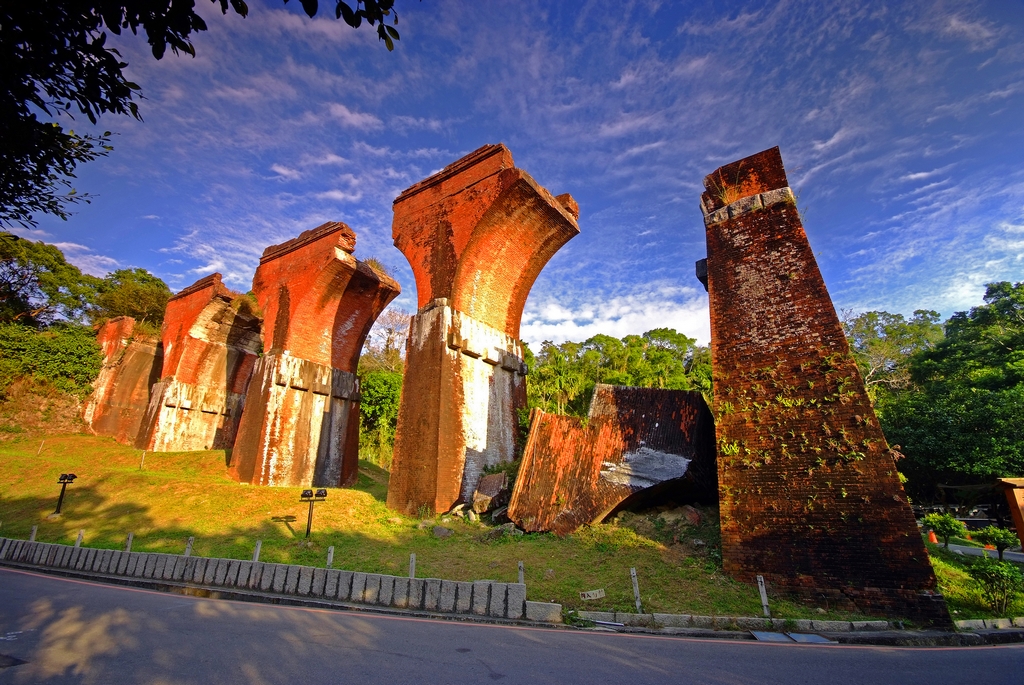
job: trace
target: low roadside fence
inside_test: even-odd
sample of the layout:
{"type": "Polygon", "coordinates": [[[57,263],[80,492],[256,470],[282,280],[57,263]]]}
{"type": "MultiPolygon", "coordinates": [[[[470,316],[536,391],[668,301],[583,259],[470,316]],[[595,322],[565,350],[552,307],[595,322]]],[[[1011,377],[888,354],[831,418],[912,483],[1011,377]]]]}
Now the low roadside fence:
{"type": "Polygon", "coordinates": [[[133,552],[0,538],[0,563],[30,566],[72,573],[156,583],[223,589],[234,592],[287,596],[327,602],[350,603],[414,611],[555,623],[563,621],[561,604],[526,601],[526,584],[491,581],[457,581],[429,578],[414,578],[285,564],[155,553],[133,552]]]}

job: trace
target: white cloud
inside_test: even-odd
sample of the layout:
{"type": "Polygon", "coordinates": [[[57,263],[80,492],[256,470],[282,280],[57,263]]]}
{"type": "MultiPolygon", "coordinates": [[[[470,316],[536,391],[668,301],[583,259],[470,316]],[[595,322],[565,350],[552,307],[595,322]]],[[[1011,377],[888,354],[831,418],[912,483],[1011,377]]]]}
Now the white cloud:
{"type": "Polygon", "coordinates": [[[273,164],[270,169],[277,174],[277,178],[283,180],[299,180],[303,175],[297,170],[278,164],[273,164]]]}
{"type": "Polygon", "coordinates": [[[370,130],[382,128],[383,124],[382,120],[374,114],[354,111],[340,103],[331,103],[328,107],[330,115],[344,126],[351,128],[362,130],[370,130]]]}

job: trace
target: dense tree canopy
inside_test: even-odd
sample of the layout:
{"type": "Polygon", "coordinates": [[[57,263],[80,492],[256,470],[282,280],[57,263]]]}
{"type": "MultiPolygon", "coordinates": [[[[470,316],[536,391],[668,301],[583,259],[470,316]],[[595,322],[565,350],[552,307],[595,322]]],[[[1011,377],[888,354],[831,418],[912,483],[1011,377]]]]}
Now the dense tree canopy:
{"type": "MultiPolygon", "coordinates": [[[[127,80],[122,70],[127,66],[118,51],[107,46],[107,31],[116,34],[144,31],[154,57],[161,60],[167,49],[195,56],[191,36],[208,28],[195,9],[195,0],[51,0],[32,2],[9,1],[0,4],[0,135],[0,224],[32,226],[38,213],[50,213],[66,220],[69,205],[89,199],[70,186],[77,165],[110,153],[110,134],[80,136],[57,121],[60,114],[72,120],[76,112],[95,124],[100,115],[110,113],[140,117],[138,106],[139,86],[127,80]]],[[[393,0],[361,0],[350,2],[336,1],[335,15],[356,29],[365,21],[376,28],[379,37],[391,51],[398,36],[393,0]]],[[[243,17],[249,13],[244,0],[210,0],[225,14],[229,9],[243,17]]],[[[310,17],[318,14],[318,0],[299,0],[310,17]]]]}
{"type": "Polygon", "coordinates": [[[914,354],[932,348],[943,336],[942,326],[938,323],[939,315],[936,311],[917,310],[908,322],[901,314],[892,314],[882,311],[870,311],[857,316],[847,315],[843,316],[843,326],[854,356],[872,400],[877,400],[880,393],[890,393],[911,387],[910,360],[914,354]]]}
{"type": "Polygon", "coordinates": [[[1021,428],[1024,415],[1024,283],[1001,282],[988,285],[983,305],[953,315],[945,324],[945,338],[911,355],[909,362],[909,383],[907,389],[879,399],[877,407],[888,441],[900,445],[906,457],[899,467],[909,478],[908,488],[920,496],[930,497],[938,483],[959,485],[991,482],[995,477],[1024,477],[1024,432],[1021,428]]]}
{"type": "Polygon", "coordinates": [[[100,284],[92,317],[94,321],[121,316],[130,316],[143,325],[148,324],[157,326],[163,321],[166,305],[172,294],[166,283],[143,268],[117,270],[106,276],[100,284]]]}
{"type": "Polygon", "coordinates": [[[552,412],[586,416],[593,388],[598,383],[672,389],[700,390],[709,400],[711,389],[710,360],[706,348],[696,346],[696,341],[671,329],[662,328],[649,331],[641,336],[630,335],[620,339],[605,335],[597,335],[582,343],[566,342],[559,345],[546,341],[535,356],[531,354],[528,360],[531,370],[527,384],[530,405],[552,412]]]}
{"type": "Polygon", "coordinates": [[[35,326],[44,325],[58,319],[76,321],[82,319],[94,304],[100,279],[83,273],[76,267],[66,261],[62,252],[56,246],[24,239],[7,232],[0,232],[0,322],[14,322],[35,326]]]}

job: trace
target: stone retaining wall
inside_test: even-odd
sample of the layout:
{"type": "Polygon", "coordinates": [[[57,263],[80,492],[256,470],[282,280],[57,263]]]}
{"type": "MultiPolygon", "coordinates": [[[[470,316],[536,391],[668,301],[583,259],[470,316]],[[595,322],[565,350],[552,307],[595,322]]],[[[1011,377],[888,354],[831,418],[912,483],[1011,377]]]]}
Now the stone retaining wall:
{"type": "Polygon", "coordinates": [[[285,595],[331,602],[348,602],[407,610],[474,615],[484,617],[561,623],[561,604],[526,601],[526,584],[489,581],[454,581],[430,578],[413,578],[283,564],[153,553],[127,552],[0,538],[0,562],[63,570],[77,573],[217,588],[251,593],[285,595]]]}
{"type": "Polygon", "coordinates": [[[581,611],[577,615],[585,620],[620,623],[629,626],[675,628],[690,628],[728,630],[780,630],[836,632],[855,631],[876,631],[887,630],[891,627],[888,621],[881,620],[867,621],[846,621],[795,619],[775,619],[755,617],[710,616],[659,613],[645,614],[615,612],[581,611]]]}

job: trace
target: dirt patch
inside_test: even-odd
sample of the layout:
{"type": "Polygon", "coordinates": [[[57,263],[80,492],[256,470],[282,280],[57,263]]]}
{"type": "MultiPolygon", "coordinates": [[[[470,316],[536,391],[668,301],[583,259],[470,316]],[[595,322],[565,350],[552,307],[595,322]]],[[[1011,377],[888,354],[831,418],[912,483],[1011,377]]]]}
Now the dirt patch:
{"type": "Polygon", "coordinates": [[[81,401],[77,396],[61,391],[46,383],[23,379],[19,379],[11,384],[0,401],[0,441],[28,435],[42,435],[80,433],[87,433],[88,429],[80,417],[81,401]]]}

